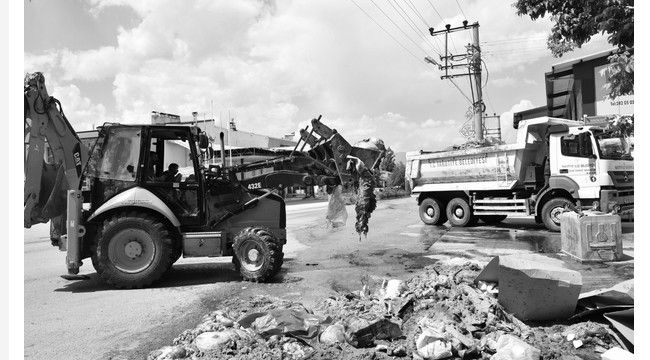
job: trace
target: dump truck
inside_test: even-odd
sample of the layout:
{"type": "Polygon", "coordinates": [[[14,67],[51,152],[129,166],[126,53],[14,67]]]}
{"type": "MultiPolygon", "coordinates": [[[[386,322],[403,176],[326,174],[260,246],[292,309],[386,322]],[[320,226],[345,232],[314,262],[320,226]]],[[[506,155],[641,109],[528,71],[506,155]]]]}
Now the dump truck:
{"type": "Polygon", "coordinates": [[[516,127],[516,142],[511,144],[469,147],[447,151],[421,151],[408,152],[405,176],[419,207],[419,215],[424,224],[439,225],[449,221],[452,226],[471,226],[480,220],[486,223],[493,224],[501,222],[508,216],[521,216],[532,215],[538,223],[543,223],[550,231],[560,231],[559,215],[567,208],[588,208],[606,212],[615,212],[624,217],[633,217],[634,191],[634,165],[628,140],[608,130],[607,121],[586,122],[549,117],[521,120],[516,127]]]}

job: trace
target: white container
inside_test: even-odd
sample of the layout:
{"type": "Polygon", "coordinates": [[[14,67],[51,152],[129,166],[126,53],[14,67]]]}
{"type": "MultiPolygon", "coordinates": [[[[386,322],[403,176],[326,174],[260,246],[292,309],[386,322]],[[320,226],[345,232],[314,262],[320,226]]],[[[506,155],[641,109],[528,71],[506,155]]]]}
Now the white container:
{"type": "Polygon", "coordinates": [[[560,216],[561,228],[561,248],[563,252],[582,262],[598,262],[619,260],[623,257],[622,244],[621,218],[617,215],[606,214],[598,212],[586,211],[581,215],[574,212],[565,212],[560,216]]]}

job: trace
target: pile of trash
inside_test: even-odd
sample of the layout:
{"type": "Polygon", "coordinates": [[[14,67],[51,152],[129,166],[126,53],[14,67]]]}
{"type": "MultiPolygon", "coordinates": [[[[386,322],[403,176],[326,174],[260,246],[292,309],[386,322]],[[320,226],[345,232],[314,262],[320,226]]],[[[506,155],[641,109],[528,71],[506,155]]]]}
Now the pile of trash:
{"type": "Polygon", "coordinates": [[[207,315],[195,329],[185,331],[169,346],[150,352],[149,360],[186,359],[378,359],[401,358],[426,359],[495,359],[499,360],[576,359],[601,359],[602,354],[622,351],[608,326],[597,322],[588,321],[575,323],[526,324],[504,310],[497,298],[498,288],[486,283],[476,284],[474,280],[482,269],[477,263],[455,261],[428,267],[407,281],[396,279],[377,279],[366,281],[360,290],[330,297],[317,304],[313,311],[296,302],[258,297],[247,300],[231,299],[222,308],[207,315]]]}

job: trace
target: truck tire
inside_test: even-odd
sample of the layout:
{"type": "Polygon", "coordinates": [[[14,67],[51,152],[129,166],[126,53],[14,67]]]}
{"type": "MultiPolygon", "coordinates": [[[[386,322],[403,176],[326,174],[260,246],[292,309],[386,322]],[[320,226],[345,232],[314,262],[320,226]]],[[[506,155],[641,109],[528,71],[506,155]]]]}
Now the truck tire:
{"type": "Polygon", "coordinates": [[[447,215],[443,205],[438,199],[432,198],[425,198],[421,203],[419,207],[419,215],[424,224],[431,225],[440,225],[447,221],[447,215]]]}
{"type": "Polygon", "coordinates": [[[551,199],[544,204],[542,208],[541,219],[547,229],[554,232],[560,232],[560,221],[558,215],[564,210],[566,206],[573,207],[574,205],[572,201],[566,198],[561,197],[551,199]]]}
{"type": "Polygon", "coordinates": [[[233,262],[244,280],[256,282],[265,282],[269,280],[279,272],[283,259],[282,247],[272,233],[266,229],[255,227],[249,227],[242,230],[235,238],[233,244],[233,262]]]}
{"type": "Polygon", "coordinates": [[[117,214],[105,220],[100,228],[93,248],[91,257],[93,265],[102,281],[117,288],[139,288],[148,286],[160,278],[173,264],[175,256],[172,237],[163,222],[148,213],[134,211],[117,214]]]}
{"type": "Polygon", "coordinates": [[[479,219],[483,221],[484,223],[492,225],[500,223],[507,218],[507,215],[481,215],[483,216],[479,216],[479,219]]]}
{"type": "Polygon", "coordinates": [[[446,209],[446,213],[449,220],[452,226],[457,226],[461,227],[470,226],[476,223],[478,219],[472,214],[472,210],[467,200],[459,197],[451,199],[447,205],[446,209]]]}

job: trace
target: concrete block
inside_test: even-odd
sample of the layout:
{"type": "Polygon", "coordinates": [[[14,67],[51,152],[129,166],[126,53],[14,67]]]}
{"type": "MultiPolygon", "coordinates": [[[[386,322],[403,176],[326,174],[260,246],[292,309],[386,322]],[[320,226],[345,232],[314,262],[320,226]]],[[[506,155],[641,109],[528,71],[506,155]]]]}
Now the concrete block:
{"type": "Polygon", "coordinates": [[[499,302],[509,312],[521,320],[528,320],[541,321],[567,318],[574,314],[582,283],[582,278],[580,273],[563,267],[562,261],[535,254],[520,254],[495,257],[474,281],[483,281],[498,282],[499,292],[498,298],[499,302]]]}
{"type": "Polygon", "coordinates": [[[574,212],[565,212],[560,216],[561,228],[561,251],[581,262],[598,262],[619,260],[623,257],[621,219],[620,216],[595,212],[586,211],[583,216],[574,212]]]}

